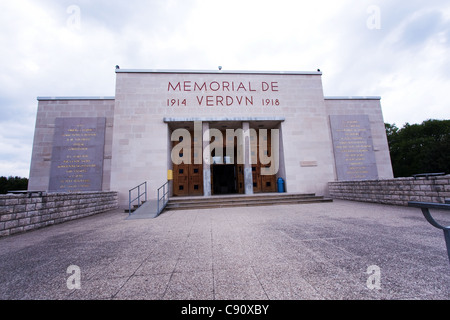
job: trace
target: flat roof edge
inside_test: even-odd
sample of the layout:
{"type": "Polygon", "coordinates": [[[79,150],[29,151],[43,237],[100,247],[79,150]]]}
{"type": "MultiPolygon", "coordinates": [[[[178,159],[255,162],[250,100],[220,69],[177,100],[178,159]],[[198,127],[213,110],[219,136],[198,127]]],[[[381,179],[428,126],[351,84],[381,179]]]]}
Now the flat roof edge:
{"type": "Polygon", "coordinates": [[[202,121],[206,122],[223,121],[285,121],[285,117],[187,117],[183,118],[169,117],[164,117],[163,120],[165,123],[172,122],[187,122],[202,121]]]}
{"type": "Polygon", "coordinates": [[[261,74],[284,75],[322,75],[322,72],[316,71],[253,71],[231,70],[182,70],[160,69],[115,69],[116,73],[171,73],[194,74],[261,74]]]}
{"type": "Polygon", "coordinates": [[[65,96],[61,97],[37,97],[38,102],[39,101],[58,100],[115,100],[115,97],[113,96],[65,96]]]}
{"type": "Polygon", "coordinates": [[[324,99],[327,100],[381,100],[381,97],[379,96],[325,96],[324,99]]]}

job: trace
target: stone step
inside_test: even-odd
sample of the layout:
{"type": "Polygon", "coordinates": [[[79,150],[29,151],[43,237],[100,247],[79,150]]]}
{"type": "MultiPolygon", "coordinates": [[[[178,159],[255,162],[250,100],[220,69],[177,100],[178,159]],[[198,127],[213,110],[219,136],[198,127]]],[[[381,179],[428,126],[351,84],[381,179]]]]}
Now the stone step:
{"type": "Polygon", "coordinates": [[[174,203],[189,202],[200,202],[223,201],[246,200],[277,199],[307,198],[308,197],[316,197],[315,193],[310,193],[306,194],[302,193],[258,193],[251,195],[240,194],[220,195],[214,195],[209,197],[199,196],[171,197],[170,201],[174,203]]]}
{"type": "Polygon", "coordinates": [[[166,210],[200,209],[205,208],[239,207],[252,206],[263,206],[285,204],[313,203],[320,202],[331,202],[332,199],[325,198],[322,196],[317,196],[313,194],[259,194],[257,195],[238,195],[234,196],[230,195],[206,197],[195,197],[171,198],[166,206],[166,210]]]}

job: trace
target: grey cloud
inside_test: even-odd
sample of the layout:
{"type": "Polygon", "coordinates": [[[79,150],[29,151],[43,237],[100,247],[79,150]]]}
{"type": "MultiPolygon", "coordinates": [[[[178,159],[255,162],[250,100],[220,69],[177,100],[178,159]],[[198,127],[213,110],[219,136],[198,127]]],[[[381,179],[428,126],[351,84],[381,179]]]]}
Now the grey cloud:
{"type": "Polygon", "coordinates": [[[435,11],[427,12],[414,18],[405,26],[401,35],[399,45],[411,49],[411,47],[415,48],[415,47],[424,45],[426,42],[438,32],[441,31],[445,24],[445,21],[442,16],[442,13],[436,10],[435,11]]]}

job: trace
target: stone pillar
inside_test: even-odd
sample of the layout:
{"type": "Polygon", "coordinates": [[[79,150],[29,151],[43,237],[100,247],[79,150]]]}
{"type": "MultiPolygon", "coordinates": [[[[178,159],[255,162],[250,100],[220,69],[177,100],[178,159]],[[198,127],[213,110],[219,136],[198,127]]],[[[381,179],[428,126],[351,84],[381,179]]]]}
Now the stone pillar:
{"type": "Polygon", "coordinates": [[[208,153],[210,154],[206,154],[207,160],[206,162],[205,159],[205,148],[210,144],[209,123],[207,122],[203,122],[202,125],[202,134],[203,146],[202,150],[203,154],[203,188],[204,196],[211,196],[211,179],[210,160],[210,156],[211,156],[209,148],[208,147],[209,152],[208,153]]]}
{"type": "Polygon", "coordinates": [[[245,194],[249,194],[249,195],[253,194],[253,178],[252,174],[251,155],[250,131],[249,122],[242,122],[243,136],[243,144],[244,166],[244,186],[245,194]]]}

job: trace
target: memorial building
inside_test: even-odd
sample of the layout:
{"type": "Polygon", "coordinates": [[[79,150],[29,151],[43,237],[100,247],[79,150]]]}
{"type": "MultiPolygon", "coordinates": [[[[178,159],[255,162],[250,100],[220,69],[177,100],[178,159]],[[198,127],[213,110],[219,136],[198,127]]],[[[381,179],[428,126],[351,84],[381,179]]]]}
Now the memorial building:
{"type": "Polygon", "coordinates": [[[129,70],[116,68],[116,88],[114,97],[39,97],[28,189],[51,192],[118,191],[120,206],[128,205],[128,190],[146,181],[150,196],[169,179],[171,196],[210,196],[226,194],[246,194],[278,192],[277,181],[282,177],[283,191],[290,193],[313,193],[326,196],[328,182],[345,180],[392,179],[393,174],[379,97],[324,97],[321,71],[307,72],[163,70],[129,70]]]}

